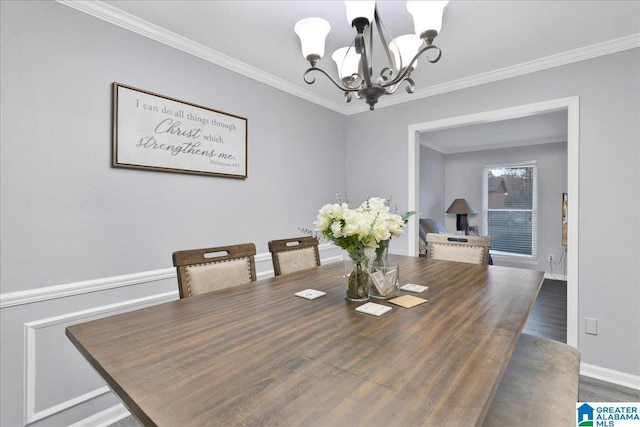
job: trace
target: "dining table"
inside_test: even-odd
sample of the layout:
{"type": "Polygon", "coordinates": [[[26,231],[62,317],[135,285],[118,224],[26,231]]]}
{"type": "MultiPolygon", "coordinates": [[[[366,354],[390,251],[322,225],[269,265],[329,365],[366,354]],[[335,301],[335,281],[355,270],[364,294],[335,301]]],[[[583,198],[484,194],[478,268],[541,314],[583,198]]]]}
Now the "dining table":
{"type": "Polygon", "coordinates": [[[378,317],[355,310],[365,303],[346,300],[346,283],[344,262],[338,262],[131,311],[67,327],[66,335],[134,416],[145,426],[438,426],[481,426],[543,281],[543,272],[492,265],[480,265],[390,254],[389,260],[399,265],[400,284],[415,284],[429,287],[423,293],[399,292],[427,300],[409,309],[380,298],[368,301],[392,308],[378,317]],[[327,294],[315,299],[305,299],[293,294],[310,288],[327,294]]]}

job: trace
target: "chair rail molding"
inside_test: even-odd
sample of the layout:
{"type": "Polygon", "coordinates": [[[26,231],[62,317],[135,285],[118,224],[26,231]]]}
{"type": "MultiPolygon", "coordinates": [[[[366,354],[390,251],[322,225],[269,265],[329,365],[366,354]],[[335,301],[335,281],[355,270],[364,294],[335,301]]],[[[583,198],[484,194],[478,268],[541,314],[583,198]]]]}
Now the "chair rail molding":
{"type": "MultiPolygon", "coordinates": [[[[45,301],[112,289],[171,279],[177,279],[175,267],[161,269],[89,280],[57,285],[40,287],[23,291],[11,292],[0,294],[0,309],[45,301]]],[[[274,275],[271,265],[271,256],[268,251],[255,255],[256,266],[261,265],[267,266],[257,273],[257,278],[262,279],[274,275]]],[[[326,256],[322,259],[322,253],[339,249],[330,242],[319,245],[322,263],[336,262],[342,260],[342,256],[326,256]]]]}

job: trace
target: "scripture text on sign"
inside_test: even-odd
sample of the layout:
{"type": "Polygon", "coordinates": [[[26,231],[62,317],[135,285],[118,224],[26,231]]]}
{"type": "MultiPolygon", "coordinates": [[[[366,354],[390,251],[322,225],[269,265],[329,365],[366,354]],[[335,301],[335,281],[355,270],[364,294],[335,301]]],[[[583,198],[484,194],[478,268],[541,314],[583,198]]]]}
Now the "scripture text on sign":
{"type": "Polygon", "coordinates": [[[114,82],[114,121],[113,166],[196,174],[242,178],[247,178],[247,119],[119,84],[114,82]]]}

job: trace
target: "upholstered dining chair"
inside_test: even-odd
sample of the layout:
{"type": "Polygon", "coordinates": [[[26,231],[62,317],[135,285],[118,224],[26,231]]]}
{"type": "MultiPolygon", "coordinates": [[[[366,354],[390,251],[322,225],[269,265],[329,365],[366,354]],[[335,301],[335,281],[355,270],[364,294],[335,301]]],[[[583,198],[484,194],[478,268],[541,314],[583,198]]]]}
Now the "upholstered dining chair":
{"type": "Polygon", "coordinates": [[[428,233],[426,236],[428,258],[471,263],[478,264],[489,264],[489,249],[492,239],[488,236],[477,236],[459,235],[428,233]]]}
{"type": "Polygon", "coordinates": [[[300,237],[268,241],[268,245],[272,258],[274,273],[277,276],[315,267],[320,265],[320,260],[318,247],[319,243],[316,237],[308,236],[300,237]]]}
{"type": "Polygon", "coordinates": [[[255,262],[254,257],[256,253],[256,249],[253,243],[242,244],[226,246],[178,251],[173,253],[173,263],[177,270],[180,298],[184,298],[251,282],[256,280],[255,262]]]}

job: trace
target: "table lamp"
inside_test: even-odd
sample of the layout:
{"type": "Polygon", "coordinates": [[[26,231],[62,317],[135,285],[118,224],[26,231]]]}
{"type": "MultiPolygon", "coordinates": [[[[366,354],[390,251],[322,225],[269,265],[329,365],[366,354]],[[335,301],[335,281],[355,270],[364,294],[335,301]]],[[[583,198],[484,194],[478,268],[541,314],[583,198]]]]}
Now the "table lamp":
{"type": "Polygon", "coordinates": [[[448,209],[447,208],[446,213],[453,214],[457,214],[456,227],[457,231],[463,231],[465,235],[468,234],[469,229],[467,217],[467,214],[476,214],[477,212],[474,207],[470,204],[463,198],[458,198],[460,199],[455,199],[448,209]]]}

